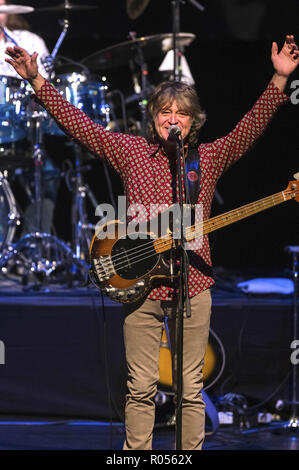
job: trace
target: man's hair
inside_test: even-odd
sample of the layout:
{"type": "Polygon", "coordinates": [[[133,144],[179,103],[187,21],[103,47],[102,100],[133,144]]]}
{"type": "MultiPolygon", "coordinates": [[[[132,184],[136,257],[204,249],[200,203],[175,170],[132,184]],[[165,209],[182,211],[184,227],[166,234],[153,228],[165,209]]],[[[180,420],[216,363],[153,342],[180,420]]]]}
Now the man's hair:
{"type": "Polygon", "coordinates": [[[206,115],[200,105],[198,96],[194,87],[183,82],[173,81],[164,81],[155,88],[153,93],[148,102],[147,107],[148,120],[147,131],[148,137],[151,142],[156,143],[160,141],[155,128],[154,120],[158,113],[166,106],[171,105],[175,99],[179,109],[189,114],[192,118],[192,124],[189,134],[186,139],[187,143],[192,146],[196,145],[198,140],[198,132],[203,125],[206,119],[206,115]]]}

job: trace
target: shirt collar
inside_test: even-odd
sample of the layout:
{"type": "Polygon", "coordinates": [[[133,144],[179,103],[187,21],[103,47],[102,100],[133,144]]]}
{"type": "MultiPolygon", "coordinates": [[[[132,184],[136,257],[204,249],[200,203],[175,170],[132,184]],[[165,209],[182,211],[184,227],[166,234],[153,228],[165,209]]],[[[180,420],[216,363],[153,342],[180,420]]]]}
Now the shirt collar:
{"type": "Polygon", "coordinates": [[[161,148],[161,144],[155,144],[149,143],[150,151],[150,155],[148,156],[152,157],[156,156],[159,151],[161,148]]]}

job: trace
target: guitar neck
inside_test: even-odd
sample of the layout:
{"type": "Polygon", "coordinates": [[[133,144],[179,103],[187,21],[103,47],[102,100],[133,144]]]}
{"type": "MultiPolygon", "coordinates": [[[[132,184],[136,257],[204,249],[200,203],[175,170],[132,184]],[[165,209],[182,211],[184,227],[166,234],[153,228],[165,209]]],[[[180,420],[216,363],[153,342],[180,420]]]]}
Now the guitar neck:
{"type": "MultiPolygon", "coordinates": [[[[220,215],[216,216],[198,224],[187,228],[186,230],[185,237],[186,241],[189,242],[200,236],[210,233],[223,227],[231,224],[272,207],[290,199],[290,196],[283,191],[248,204],[220,215]]],[[[170,235],[165,238],[157,239],[154,244],[156,252],[161,253],[171,249],[173,242],[171,235],[170,235]]]]}
{"type": "MultiPolygon", "coordinates": [[[[287,200],[282,192],[277,193],[259,200],[240,207],[220,215],[214,217],[209,219],[198,226],[194,226],[194,233],[201,229],[203,234],[207,234],[223,227],[231,224],[272,207],[278,205],[287,200]]],[[[194,238],[193,235],[190,240],[194,238]]]]}

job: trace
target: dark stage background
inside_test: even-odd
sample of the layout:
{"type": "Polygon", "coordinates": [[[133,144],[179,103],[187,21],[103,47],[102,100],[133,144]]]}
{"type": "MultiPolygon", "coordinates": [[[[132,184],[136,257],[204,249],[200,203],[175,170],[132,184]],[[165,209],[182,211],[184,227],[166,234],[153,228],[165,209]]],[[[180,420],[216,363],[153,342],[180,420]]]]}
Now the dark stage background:
{"type": "MultiPolygon", "coordinates": [[[[280,48],[286,34],[298,35],[299,2],[290,0],[278,3],[265,0],[255,1],[211,0],[202,2],[206,10],[201,12],[188,2],[181,5],[181,31],[195,34],[196,38],[184,52],[196,84],[202,105],[208,115],[207,123],[201,133],[201,141],[210,141],[229,132],[265,88],[273,73],[270,50],[272,41],[277,41],[280,48]]],[[[232,168],[219,182],[218,190],[224,202],[221,206],[216,199],[213,206],[213,215],[227,211],[284,189],[298,168],[298,136],[299,106],[289,104],[277,114],[264,135],[246,157],[232,168]]],[[[290,259],[284,252],[284,246],[298,244],[298,206],[292,201],[212,234],[211,238],[212,254],[215,265],[233,268],[242,268],[247,266],[289,268],[290,259]]],[[[100,6],[97,10],[75,12],[70,15],[71,27],[58,53],[78,62],[92,53],[113,45],[127,41],[129,32],[135,31],[138,37],[172,32],[172,4],[170,0],[151,0],[142,15],[137,20],[130,20],[126,12],[126,2],[119,0],[100,1],[90,0],[87,4],[100,6]]],[[[26,16],[33,31],[42,35],[51,52],[61,31],[59,20],[64,16],[60,13],[36,12],[26,16]]],[[[55,225],[58,236],[68,240],[70,236],[70,195],[62,181],[55,214],[55,225]]],[[[85,175],[99,202],[109,202],[108,189],[101,162],[92,160],[93,171],[85,175]]],[[[129,66],[105,71],[110,91],[120,89],[127,97],[133,93],[129,66]]],[[[148,61],[149,81],[156,85],[163,78],[157,70],[163,59],[162,55],[148,61]]],[[[52,145],[51,157],[61,166],[66,154],[63,138],[52,145]]],[[[23,1],[20,3],[38,8],[59,4],[55,1],[23,1]]],[[[122,188],[119,179],[111,172],[114,195],[121,194],[122,188]]],[[[299,78],[298,69],[289,82],[299,78]]]]}

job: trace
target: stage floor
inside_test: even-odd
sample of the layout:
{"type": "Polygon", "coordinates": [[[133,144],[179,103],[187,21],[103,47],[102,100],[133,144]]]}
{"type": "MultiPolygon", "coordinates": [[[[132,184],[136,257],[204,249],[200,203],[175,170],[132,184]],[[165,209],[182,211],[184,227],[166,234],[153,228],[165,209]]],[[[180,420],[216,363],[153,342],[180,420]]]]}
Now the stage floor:
{"type": "MultiPolygon", "coordinates": [[[[90,451],[103,450],[121,450],[124,439],[124,427],[123,423],[86,420],[74,419],[70,420],[61,418],[26,417],[22,416],[13,417],[1,415],[0,420],[0,450],[86,450],[90,451]]],[[[223,425],[211,436],[206,437],[203,450],[212,451],[220,451],[224,450],[239,451],[284,451],[299,450],[299,434],[288,435],[280,428],[279,422],[274,426],[269,425],[245,430],[232,426],[223,425]]],[[[165,426],[154,430],[153,450],[174,450],[175,438],[175,426],[165,426]]]]}
{"type": "MultiPolygon", "coordinates": [[[[81,287],[70,287],[52,284],[47,291],[25,288],[18,277],[1,277],[0,282],[0,322],[4,328],[0,329],[0,337],[7,345],[7,363],[0,366],[0,450],[121,450],[124,438],[124,423],[114,416],[110,421],[107,412],[105,377],[105,365],[99,359],[90,366],[91,358],[96,354],[103,355],[102,346],[95,330],[96,324],[101,334],[101,309],[104,305],[108,314],[105,329],[109,343],[108,360],[117,363],[111,367],[110,385],[116,401],[122,392],[123,370],[120,361],[124,350],[120,347],[121,329],[119,321],[123,307],[107,298],[102,298],[93,286],[81,287]],[[31,368],[33,346],[34,354],[41,357],[31,368]],[[22,338],[13,329],[16,324],[23,332],[22,338]],[[27,358],[22,364],[20,356],[27,358]],[[57,349],[57,359],[52,357],[57,349]],[[78,389],[72,384],[79,382],[78,389]],[[70,333],[73,342],[68,341],[70,333]]],[[[212,390],[212,394],[232,392],[242,393],[244,389],[255,402],[272,395],[278,384],[277,392],[281,391],[281,384],[285,383],[285,373],[286,361],[279,363],[278,358],[288,352],[288,344],[284,344],[288,327],[284,331],[281,326],[291,319],[293,299],[291,295],[246,295],[236,288],[236,282],[255,276],[253,272],[240,275],[233,283],[229,276],[224,280],[218,281],[212,291],[214,314],[214,326],[222,338],[226,352],[226,362],[222,384],[212,390]],[[281,375],[275,375],[266,361],[272,360],[274,351],[277,355],[273,370],[281,369],[281,375]],[[254,376],[251,370],[251,360],[256,370],[258,362],[264,370],[254,376]],[[262,328],[264,336],[259,339],[257,334],[262,328]],[[245,376],[240,373],[242,368],[249,373],[245,376]],[[240,356],[236,367],[236,351],[240,356]],[[243,336],[241,348],[240,330],[243,336]],[[269,337],[265,342],[265,331],[269,337]]],[[[299,437],[279,429],[284,424],[281,420],[274,424],[251,426],[245,429],[235,425],[220,425],[213,435],[207,435],[204,445],[204,450],[256,451],[261,450],[299,450],[299,437]]],[[[162,419],[155,428],[153,450],[173,450],[175,442],[175,429],[173,425],[164,424],[162,419]]]]}

